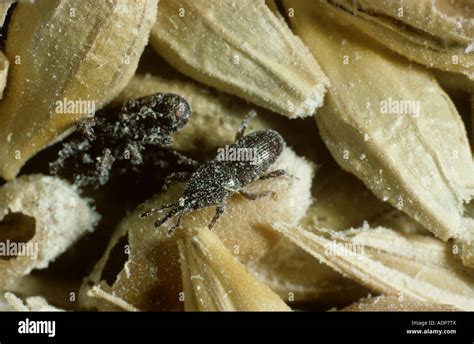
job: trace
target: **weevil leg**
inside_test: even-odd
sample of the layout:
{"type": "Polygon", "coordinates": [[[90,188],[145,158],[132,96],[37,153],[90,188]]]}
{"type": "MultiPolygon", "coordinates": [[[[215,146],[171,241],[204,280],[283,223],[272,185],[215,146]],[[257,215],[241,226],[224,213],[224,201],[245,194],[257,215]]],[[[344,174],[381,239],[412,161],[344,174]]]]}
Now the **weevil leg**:
{"type": "Polygon", "coordinates": [[[213,218],[212,219],[208,226],[208,229],[212,229],[215,224],[222,214],[225,212],[226,206],[223,202],[222,204],[220,204],[216,207],[216,211],[213,218]]]}
{"type": "Polygon", "coordinates": [[[140,214],[140,218],[144,218],[149,216],[155,213],[164,209],[171,208],[177,205],[176,203],[170,203],[166,204],[163,204],[161,207],[157,208],[152,208],[148,210],[143,212],[140,214]]]}
{"type": "Polygon", "coordinates": [[[181,213],[178,217],[176,224],[175,224],[169,228],[168,232],[168,236],[172,236],[176,230],[176,229],[180,227],[180,225],[183,214],[181,213]]]}
{"type": "Polygon", "coordinates": [[[246,129],[250,120],[257,115],[257,112],[255,110],[251,110],[244,118],[239,127],[237,131],[235,140],[237,141],[238,140],[244,136],[245,132],[246,129]]]}
{"type": "Polygon", "coordinates": [[[265,191],[257,194],[255,193],[248,192],[241,190],[240,189],[239,193],[246,198],[250,200],[256,200],[276,194],[272,191],[265,191]]]}
{"type": "Polygon", "coordinates": [[[278,169],[278,170],[273,171],[261,176],[259,179],[260,180],[270,179],[275,178],[282,176],[286,176],[288,177],[290,176],[286,170],[282,169],[278,169]]]}
{"type": "Polygon", "coordinates": [[[173,172],[165,178],[164,184],[162,188],[162,190],[167,190],[169,186],[178,182],[185,182],[192,176],[192,172],[173,172]]]}
{"type": "Polygon", "coordinates": [[[181,213],[185,210],[184,208],[179,206],[175,206],[165,215],[161,218],[155,221],[154,226],[157,228],[164,224],[166,222],[171,218],[177,214],[181,213]]]}

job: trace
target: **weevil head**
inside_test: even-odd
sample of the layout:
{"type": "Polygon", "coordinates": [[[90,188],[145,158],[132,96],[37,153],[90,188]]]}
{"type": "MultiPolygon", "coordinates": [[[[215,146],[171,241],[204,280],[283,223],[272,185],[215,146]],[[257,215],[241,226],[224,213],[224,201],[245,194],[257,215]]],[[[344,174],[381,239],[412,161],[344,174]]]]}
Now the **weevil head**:
{"type": "Polygon", "coordinates": [[[165,93],[160,93],[161,100],[157,101],[154,109],[157,114],[162,121],[163,126],[174,132],[183,127],[187,124],[191,116],[191,108],[188,102],[184,98],[180,96],[175,94],[165,93]]]}
{"type": "Polygon", "coordinates": [[[121,110],[122,121],[128,125],[118,128],[123,131],[123,136],[131,136],[131,138],[137,139],[136,135],[140,135],[144,139],[144,143],[153,144],[157,143],[162,144],[171,144],[171,135],[178,130],[187,124],[191,115],[191,108],[187,101],[182,97],[178,95],[169,93],[157,93],[152,95],[127,101],[121,110]]]}

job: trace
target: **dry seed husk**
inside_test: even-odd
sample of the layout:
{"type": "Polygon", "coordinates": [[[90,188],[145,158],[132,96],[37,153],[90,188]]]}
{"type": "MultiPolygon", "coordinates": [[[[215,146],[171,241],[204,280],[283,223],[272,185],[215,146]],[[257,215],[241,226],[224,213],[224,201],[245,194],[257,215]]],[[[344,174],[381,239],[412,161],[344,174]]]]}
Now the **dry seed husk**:
{"type": "MultiPolygon", "coordinates": [[[[260,259],[249,264],[253,272],[283,298],[290,303],[299,302],[332,302],[346,304],[354,301],[367,294],[367,290],[334,270],[319,262],[302,249],[286,239],[282,239],[260,259]]],[[[308,209],[305,216],[300,222],[306,226],[318,225],[341,230],[362,224],[364,220],[390,206],[378,201],[365,187],[361,182],[351,175],[340,170],[339,166],[331,166],[330,171],[326,173],[327,163],[317,173],[314,179],[313,203],[308,209]]]]}
{"type": "Polygon", "coordinates": [[[6,292],[10,292],[23,298],[30,297],[41,296],[49,302],[57,307],[64,309],[78,309],[78,301],[72,298],[70,293],[77,290],[79,283],[63,276],[52,276],[47,273],[30,274],[31,273],[20,278],[16,278],[2,288],[6,292]]]}
{"type": "MultiPolygon", "coordinates": [[[[9,62],[5,55],[1,51],[0,53],[0,100],[3,96],[3,90],[5,89],[6,85],[8,72],[9,62]]],[[[12,4],[12,2],[7,2],[5,3],[1,3],[0,6],[0,29],[3,27],[6,16],[9,9],[12,4]]]]}
{"type": "Polygon", "coordinates": [[[330,304],[348,304],[357,300],[366,295],[370,291],[358,283],[344,276],[326,265],[319,262],[308,253],[292,242],[284,238],[259,260],[248,264],[248,268],[256,275],[258,279],[267,285],[284,300],[290,305],[305,303],[310,303],[314,306],[326,306],[330,304]]]}
{"type": "MultiPolygon", "coordinates": [[[[118,225],[112,234],[103,255],[96,264],[89,276],[85,278],[79,294],[79,303],[81,307],[87,309],[131,311],[152,311],[161,310],[172,311],[183,310],[183,302],[179,301],[179,295],[182,291],[179,261],[179,255],[176,244],[158,240],[154,227],[142,232],[135,231],[132,227],[118,225]],[[119,266],[119,272],[109,280],[106,275],[109,266],[119,266]],[[126,261],[113,256],[113,251],[125,253],[126,261]]],[[[135,222],[140,220],[136,217],[135,222]]]]}
{"type": "Polygon", "coordinates": [[[280,223],[273,227],[322,262],[343,274],[382,294],[395,295],[425,302],[451,305],[463,310],[474,310],[474,272],[464,267],[461,262],[452,256],[450,245],[433,238],[412,234],[403,234],[381,227],[373,229],[368,227],[342,232],[337,232],[326,229],[315,228],[319,233],[315,234],[301,228],[280,223]]]}
{"type": "Polygon", "coordinates": [[[459,309],[452,306],[433,303],[425,302],[418,300],[413,300],[405,297],[381,295],[382,296],[371,297],[371,296],[361,300],[341,310],[345,312],[381,312],[394,311],[399,312],[399,311],[422,312],[459,311],[459,309]]]}
{"type": "Polygon", "coordinates": [[[292,34],[288,27],[272,13],[263,0],[226,1],[218,0],[204,1],[186,0],[182,1],[164,0],[160,4],[157,21],[152,30],[150,40],[157,52],[181,72],[203,83],[240,97],[258,105],[291,118],[310,116],[323,104],[323,98],[328,82],[317,63],[302,42],[292,34]]]}
{"type": "Polygon", "coordinates": [[[280,297],[264,284],[256,279],[232,254],[224,245],[215,233],[207,229],[202,229],[194,236],[185,238],[178,242],[183,282],[185,311],[286,311],[291,310],[280,297]]]}
{"type": "Polygon", "coordinates": [[[99,285],[93,287],[87,290],[87,302],[85,306],[89,305],[93,305],[94,308],[97,308],[102,311],[106,310],[109,311],[124,311],[135,312],[140,310],[130,304],[120,297],[116,296],[113,292],[111,293],[105,291],[102,289],[109,289],[107,285],[103,283],[99,285]]]}
{"type": "MultiPolygon", "coordinates": [[[[356,228],[367,222],[372,225],[387,227],[404,233],[429,233],[418,223],[403,213],[385,203],[379,201],[362,183],[349,173],[344,172],[337,167],[328,167],[327,163],[316,173],[313,191],[314,202],[310,207],[301,223],[305,228],[320,227],[330,228],[334,230],[342,230],[350,228],[356,228]]],[[[252,262],[249,266],[257,275],[261,279],[284,299],[289,298],[295,302],[328,302],[344,304],[354,301],[367,294],[368,290],[314,259],[311,255],[284,238],[264,256],[256,262],[252,262]]]]}
{"type": "Polygon", "coordinates": [[[53,311],[63,311],[63,310],[50,305],[47,300],[40,296],[32,296],[25,299],[24,301],[12,293],[8,292],[3,295],[9,305],[13,311],[32,311],[36,312],[53,311]]]}
{"type": "MultiPolygon", "coordinates": [[[[112,281],[101,280],[103,271],[100,267],[94,269],[94,274],[87,279],[91,282],[83,285],[80,292],[80,306],[89,309],[107,310],[174,311],[183,310],[184,305],[180,298],[183,288],[182,288],[178,249],[175,242],[171,243],[158,241],[152,227],[145,232],[136,232],[131,228],[128,234],[129,246],[129,256],[122,268],[112,281]],[[94,279],[100,282],[94,283],[94,279]]],[[[108,264],[107,252],[101,260],[108,264]]],[[[124,250],[128,248],[117,245],[117,249],[124,250]]],[[[109,247],[115,248],[110,244],[109,247]]]]}
{"type": "Polygon", "coordinates": [[[133,75],[140,56],[147,41],[151,26],[156,18],[157,0],[135,1],[90,1],[55,0],[30,3],[21,2],[16,7],[9,25],[9,31],[5,49],[6,56],[11,61],[20,58],[20,64],[11,64],[6,92],[0,107],[0,175],[9,180],[14,178],[25,161],[63,134],[79,119],[90,114],[77,107],[72,113],[66,113],[57,107],[59,101],[94,101],[96,111],[116,96],[133,75]]]}
{"type": "Polygon", "coordinates": [[[3,96],[3,90],[5,89],[7,81],[8,70],[9,66],[9,62],[8,60],[3,53],[0,52],[0,100],[3,96]]]}
{"type": "Polygon", "coordinates": [[[431,235],[429,231],[425,228],[418,222],[404,213],[396,209],[392,208],[387,210],[373,216],[368,222],[371,226],[376,227],[381,227],[390,228],[401,233],[407,233],[425,235],[431,235]]]}
{"type": "Polygon", "coordinates": [[[93,229],[99,219],[99,215],[92,209],[87,200],[83,199],[74,187],[59,178],[40,175],[27,175],[6,184],[0,188],[0,225],[1,242],[5,243],[5,247],[17,242],[28,243],[27,251],[13,258],[0,260],[0,285],[4,286],[15,278],[23,276],[29,273],[34,269],[44,269],[52,261],[74,243],[80,236],[93,229]]]}
{"type": "Polygon", "coordinates": [[[310,226],[315,225],[331,228],[335,230],[341,230],[362,225],[364,221],[374,219],[393,208],[388,204],[380,201],[365,187],[365,185],[352,175],[343,171],[337,166],[330,168],[326,176],[322,175],[326,166],[321,167],[316,176],[314,190],[313,192],[314,202],[310,207],[302,224],[310,226]]]}
{"type": "MultiPolygon", "coordinates": [[[[341,170],[336,164],[325,161],[319,169],[316,175],[312,194],[314,201],[307,211],[301,223],[306,229],[314,226],[330,228],[336,230],[359,227],[365,222],[391,228],[399,231],[413,233],[428,233],[422,226],[388,204],[380,201],[354,176],[341,170]]],[[[326,303],[347,304],[367,295],[368,290],[359,284],[344,277],[339,273],[314,259],[311,255],[284,238],[259,260],[248,264],[253,272],[283,298],[288,301],[297,302],[326,303]]]]}
{"type": "MultiPolygon", "coordinates": [[[[419,34],[430,36],[439,40],[446,46],[459,45],[467,48],[473,41],[474,33],[474,5],[469,0],[453,1],[420,0],[416,1],[390,0],[359,0],[356,2],[349,0],[331,0],[332,3],[339,5],[362,17],[373,17],[374,21],[381,21],[390,19],[395,23],[394,26],[406,24],[409,27],[399,27],[399,30],[408,36],[415,33],[409,30],[412,28],[417,29],[419,34]]],[[[425,41],[426,45],[430,41],[425,41]]]]}
{"type": "Polygon", "coordinates": [[[301,224],[307,227],[316,226],[330,228],[334,230],[341,230],[359,227],[366,222],[372,226],[380,226],[389,228],[401,232],[424,234],[429,233],[420,223],[414,220],[404,213],[391,206],[391,205],[378,199],[364,184],[353,175],[341,170],[338,166],[330,168],[327,164],[319,169],[316,176],[315,186],[313,192],[314,201],[308,210],[301,224]]]}
{"type": "Polygon", "coordinates": [[[464,206],[474,195],[474,165],[463,122],[449,98],[427,71],[415,65],[408,65],[400,58],[384,50],[374,42],[369,42],[357,33],[331,22],[334,13],[323,4],[300,1],[290,1],[284,3],[295,8],[295,18],[290,18],[295,30],[315,55],[333,84],[328,93],[326,104],[316,117],[322,137],[333,156],[342,168],[356,175],[380,198],[389,202],[415,219],[441,239],[446,240],[453,237],[469,242],[474,231],[473,220],[463,217],[464,206]],[[421,114],[417,117],[411,114],[399,114],[381,113],[381,103],[390,99],[419,101],[421,114]],[[345,56],[349,57],[349,64],[344,64],[345,56]]]}
{"type": "Polygon", "coordinates": [[[397,0],[383,1],[363,0],[355,2],[351,0],[326,1],[328,6],[332,6],[336,14],[334,18],[342,23],[349,23],[390,49],[416,62],[445,71],[457,73],[465,76],[474,84],[474,7],[466,1],[455,2],[426,0],[410,1],[397,0]],[[334,6],[340,5],[341,9],[334,6]]]}
{"type": "Polygon", "coordinates": [[[0,4],[0,27],[3,27],[7,14],[7,13],[9,9],[13,3],[13,1],[5,1],[0,4]]]}
{"type": "MultiPolygon", "coordinates": [[[[474,240],[467,242],[464,240],[454,240],[453,247],[453,252],[459,255],[467,266],[474,267],[474,240]]],[[[466,216],[468,216],[472,219],[474,219],[474,202],[471,202],[466,209],[466,216]]]]}

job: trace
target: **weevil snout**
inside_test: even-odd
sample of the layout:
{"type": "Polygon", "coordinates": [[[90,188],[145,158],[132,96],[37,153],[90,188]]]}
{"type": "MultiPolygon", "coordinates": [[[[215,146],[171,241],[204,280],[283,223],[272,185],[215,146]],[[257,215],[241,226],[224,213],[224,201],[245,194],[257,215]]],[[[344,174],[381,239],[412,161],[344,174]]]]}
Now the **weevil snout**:
{"type": "Polygon", "coordinates": [[[191,114],[191,108],[188,102],[182,97],[174,95],[168,94],[164,94],[164,99],[160,105],[165,109],[162,111],[163,119],[168,122],[166,123],[170,130],[175,131],[185,126],[188,122],[190,118],[191,114]]]}

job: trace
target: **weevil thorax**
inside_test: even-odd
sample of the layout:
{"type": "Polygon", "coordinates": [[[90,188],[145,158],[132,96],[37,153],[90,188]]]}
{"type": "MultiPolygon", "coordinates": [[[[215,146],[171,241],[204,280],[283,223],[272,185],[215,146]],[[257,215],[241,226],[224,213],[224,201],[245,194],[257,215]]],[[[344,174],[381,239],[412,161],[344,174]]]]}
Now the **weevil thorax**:
{"type": "Polygon", "coordinates": [[[267,129],[251,133],[240,139],[231,146],[237,149],[245,148],[245,150],[251,158],[242,160],[235,163],[234,175],[241,185],[245,186],[258,179],[278,158],[280,156],[285,145],[285,141],[279,133],[271,129],[267,129]]]}
{"type": "Polygon", "coordinates": [[[172,143],[171,139],[171,135],[179,129],[186,125],[190,118],[191,114],[191,109],[189,103],[182,97],[176,94],[164,93],[157,93],[150,96],[130,100],[125,103],[121,110],[121,119],[120,124],[115,129],[120,136],[134,140],[136,140],[140,137],[147,138],[145,144],[159,144],[168,145],[172,143]]]}
{"type": "Polygon", "coordinates": [[[223,200],[231,194],[226,188],[239,189],[240,187],[238,180],[234,176],[234,171],[227,163],[214,159],[200,166],[188,182],[182,196],[182,203],[189,209],[196,209],[208,206],[220,204],[223,200]]]}

